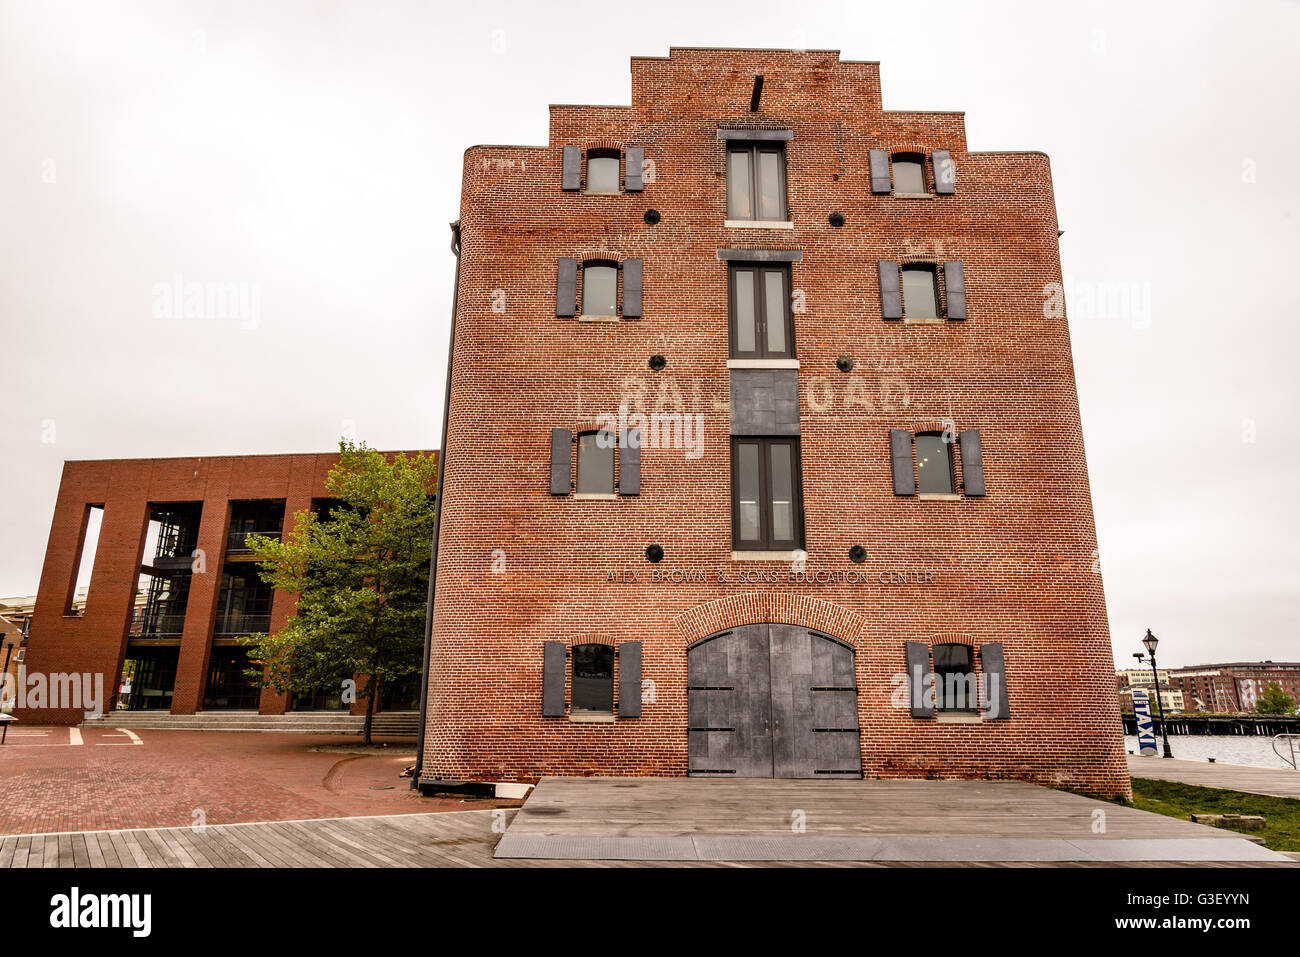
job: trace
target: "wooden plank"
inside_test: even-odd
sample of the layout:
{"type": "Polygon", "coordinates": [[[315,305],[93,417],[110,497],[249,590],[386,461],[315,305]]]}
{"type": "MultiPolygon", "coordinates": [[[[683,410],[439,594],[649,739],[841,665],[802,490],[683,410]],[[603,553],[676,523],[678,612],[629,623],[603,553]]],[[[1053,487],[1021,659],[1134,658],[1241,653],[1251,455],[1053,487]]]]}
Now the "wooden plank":
{"type": "Polygon", "coordinates": [[[122,831],[114,833],[115,845],[119,850],[119,855],[126,865],[126,858],[123,854],[123,847],[137,868],[151,868],[155,866],[153,859],[139,839],[140,831],[122,831]]]}
{"type": "MultiPolygon", "coordinates": [[[[204,847],[204,839],[187,827],[168,827],[168,837],[180,845],[190,860],[187,867],[218,867],[225,866],[220,857],[209,845],[204,847]]],[[[206,827],[203,833],[207,833],[206,827]]]]}
{"type": "Polygon", "coordinates": [[[112,832],[102,831],[93,834],[103,862],[101,866],[108,868],[119,868],[123,866],[117,850],[113,842],[112,832]]]}
{"type": "Polygon", "coordinates": [[[32,838],[26,837],[19,837],[16,842],[12,866],[16,868],[28,868],[30,859],[32,838]]]}
{"type": "Polygon", "coordinates": [[[256,834],[248,834],[249,828],[242,826],[224,826],[219,829],[232,850],[240,855],[245,862],[237,866],[267,868],[291,866],[264,843],[255,840],[256,834]]]}

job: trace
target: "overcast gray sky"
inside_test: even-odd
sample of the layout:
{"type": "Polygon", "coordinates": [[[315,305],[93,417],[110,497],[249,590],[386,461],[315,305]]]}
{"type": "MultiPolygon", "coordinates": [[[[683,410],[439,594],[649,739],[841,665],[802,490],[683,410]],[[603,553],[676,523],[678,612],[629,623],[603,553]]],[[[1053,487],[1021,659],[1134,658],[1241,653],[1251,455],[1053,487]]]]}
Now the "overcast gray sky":
{"type": "Polygon", "coordinates": [[[1300,5],[1294,2],[1049,4],[1037,3],[610,3],[234,2],[0,2],[0,306],[5,364],[0,390],[0,596],[35,593],[63,460],[327,450],[349,426],[374,448],[430,448],[438,443],[452,270],[447,223],[457,217],[461,154],[472,143],[546,144],[549,103],[629,103],[631,55],[665,56],[670,45],[838,48],[843,59],[880,60],[886,109],[964,109],[971,150],[1042,149],[1052,157],[1077,373],[1116,659],[1128,665],[1147,626],[1162,636],[1161,664],[1254,658],[1297,659],[1300,437],[1289,432],[1296,409],[1297,285],[1300,5]],[[261,297],[255,320],[171,318],[159,287],[183,281],[245,283],[261,297]],[[1118,315],[1090,303],[1129,300],[1118,315]]]}

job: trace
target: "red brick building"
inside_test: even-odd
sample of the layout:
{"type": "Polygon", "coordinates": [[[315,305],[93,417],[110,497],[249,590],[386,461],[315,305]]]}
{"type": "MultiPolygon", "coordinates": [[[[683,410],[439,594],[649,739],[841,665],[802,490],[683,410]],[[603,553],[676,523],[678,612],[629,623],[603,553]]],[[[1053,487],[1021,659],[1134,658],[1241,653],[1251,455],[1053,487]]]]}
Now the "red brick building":
{"type": "Polygon", "coordinates": [[[1222,713],[1253,712],[1260,698],[1270,684],[1278,684],[1293,700],[1300,701],[1300,662],[1260,661],[1200,665],[1174,669],[1169,671],[1171,683],[1183,692],[1186,710],[1222,713]]]}
{"type": "Polygon", "coordinates": [[[550,774],[1024,778],[1121,795],[1129,791],[1068,330],[1061,301],[1058,231],[1048,159],[1039,152],[968,152],[962,113],[883,110],[879,67],[826,52],[673,49],[668,58],[633,58],[631,106],[551,106],[548,146],[476,146],[465,152],[449,426],[422,779],[531,780],[550,774]]]}
{"type": "MultiPolygon", "coordinates": [[[[251,534],[280,534],[297,512],[330,505],[323,482],[339,458],[335,453],[65,462],[31,625],[25,665],[28,675],[79,674],[103,675],[106,712],[119,706],[189,715],[201,710],[255,710],[263,714],[283,714],[290,710],[342,709],[341,688],[323,688],[316,696],[295,696],[256,689],[243,673],[247,656],[237,637],[281,628],[294,609],[294,597],[261,584],[247,538],[251,534]],[[84,604],[73,600],[81,568],[90,573],[84,604]],[[93,549],[86,541],[98,531],[93,549]]],[[[79,708],[47,708],[17,710],[25,721],[80,724],[85,712],[79,708]]],[[[413,689],[390,689],[394,707],[413,708],[419,683],[413,689]]],[[[364,713],[363,701],[351,704],[353,713],[364,713]]]]}

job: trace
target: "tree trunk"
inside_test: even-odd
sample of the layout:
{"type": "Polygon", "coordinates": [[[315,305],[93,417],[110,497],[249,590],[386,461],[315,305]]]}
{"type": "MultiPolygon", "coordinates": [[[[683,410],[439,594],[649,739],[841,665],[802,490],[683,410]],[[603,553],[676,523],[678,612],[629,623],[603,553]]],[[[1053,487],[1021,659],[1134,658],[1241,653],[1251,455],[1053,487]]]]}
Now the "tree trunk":
{"type": "Polygon", "coordinates": [[[364,726],[364,744],[368,747],[372,742],[372,727],[375,703],[375,692],[377,689],[377,679],[373,676],[368,677],[368,691],[366,712],[364,726]]]}

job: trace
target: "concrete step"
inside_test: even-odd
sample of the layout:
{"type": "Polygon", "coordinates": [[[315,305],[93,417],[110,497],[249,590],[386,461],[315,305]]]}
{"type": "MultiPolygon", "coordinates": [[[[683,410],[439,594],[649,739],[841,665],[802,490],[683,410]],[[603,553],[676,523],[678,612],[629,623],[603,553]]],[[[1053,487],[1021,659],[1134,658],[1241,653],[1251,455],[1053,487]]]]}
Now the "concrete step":
{"type": "MultiPolygon", "coordinates": [[[[362,734],[364,726],[364,716],[336,713],[291,712],[285,715],[261,715],[254,712],[202,712],[192,715],[172,715],[167,713],[116,711],[97,718],[87,718],[82,727],[116,727],[143,730],[190,730],[340,734],[362,734]]],[[[375,715],[371,733],[383,736],[416,736],[419,729],[419,714],[412,712],[395,712],[375,715]]]]}

